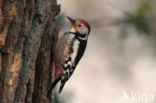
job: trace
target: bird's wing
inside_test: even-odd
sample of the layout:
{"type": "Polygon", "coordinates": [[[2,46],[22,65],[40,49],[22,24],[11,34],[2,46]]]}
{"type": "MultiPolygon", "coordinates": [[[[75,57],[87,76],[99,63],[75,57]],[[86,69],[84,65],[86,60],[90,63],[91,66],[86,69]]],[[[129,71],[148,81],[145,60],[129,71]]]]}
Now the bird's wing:
{"type": "Polygon", "coordinates": [[[55,47],[55,56],[54,54],[55,63],[57,63],[59,65],[63,65],[63,64],[68,57],[69,57],[71,49],[71,40],[72,40],[74,36],[71,34],[72,35],[68,34],[64,34],[57,43],[55,47]]]}

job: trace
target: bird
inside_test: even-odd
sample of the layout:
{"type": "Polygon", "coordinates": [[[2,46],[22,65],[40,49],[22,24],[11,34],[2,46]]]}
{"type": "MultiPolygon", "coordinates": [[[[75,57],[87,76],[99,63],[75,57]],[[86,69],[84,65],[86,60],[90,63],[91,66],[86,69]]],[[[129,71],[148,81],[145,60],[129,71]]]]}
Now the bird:
{"type": "Polygon", "coordinates": [[[60,85],[58,93],[62,93],[61,92],[65,84],[69,79],[73,73],[76,67],[83,55],[86,49],[88,39],[91,29],[90,25],[89,24],[86,20],[82,19],[74,19],[68,16],[67,17],[71,24],[71,28],[60,37],[57,42],[54,51],[54,59],[55,69],[54,80],[50,86],[49,90],[48,91],[47,96],[49,96],[49,95],[58,82],[60,81],[60,85]]]}

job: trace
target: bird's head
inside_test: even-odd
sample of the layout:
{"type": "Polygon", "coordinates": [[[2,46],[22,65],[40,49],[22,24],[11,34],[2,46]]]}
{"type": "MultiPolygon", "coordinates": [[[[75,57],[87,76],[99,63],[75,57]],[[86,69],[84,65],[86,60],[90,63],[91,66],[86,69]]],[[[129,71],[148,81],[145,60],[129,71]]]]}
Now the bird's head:
{"type": "Polygon", "coordinates": [[[71,23],[72,24],[71,31],[72,32],[76,32],[83,36],[86,36],[84,35],[88,36],[90,32],[91,29],[90,26],[87,21],[86,21],[82,19],[73,19],[69,17],[67,17],[71,23]]]}

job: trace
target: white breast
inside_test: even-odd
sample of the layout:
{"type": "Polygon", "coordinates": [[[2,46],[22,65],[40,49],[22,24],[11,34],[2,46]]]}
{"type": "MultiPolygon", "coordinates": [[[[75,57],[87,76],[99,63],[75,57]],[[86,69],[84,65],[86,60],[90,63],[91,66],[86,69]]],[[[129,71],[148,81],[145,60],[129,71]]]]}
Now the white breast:
{"type": "Polygon", "coordinates": [[[75,40],[73,44],[73,54],[72,52],[70,56],[72,60],[72,63],[74,63],[78,52],[80,42],[77,40],[75,40]]]}

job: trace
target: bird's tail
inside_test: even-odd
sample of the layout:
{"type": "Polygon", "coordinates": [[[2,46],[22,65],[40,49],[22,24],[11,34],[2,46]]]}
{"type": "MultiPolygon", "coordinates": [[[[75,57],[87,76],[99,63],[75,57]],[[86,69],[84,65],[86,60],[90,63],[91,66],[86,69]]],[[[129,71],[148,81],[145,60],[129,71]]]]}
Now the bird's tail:
{"type": "Polygon", "coordinates": [[[66,81],[61,81],[60,88],[59,87],[59,92],[57,93],[61,93],[61,92],[64,86],[66,81]]]}
{"type": "Polygon", "coordinates": [[[53,82],[48,90],[47,95],[48,98],[50,94],[53,89],[56,85],[61,79],[61,75],[59,75],[57,79],[56,78],[54,82],[53,82]]]}

